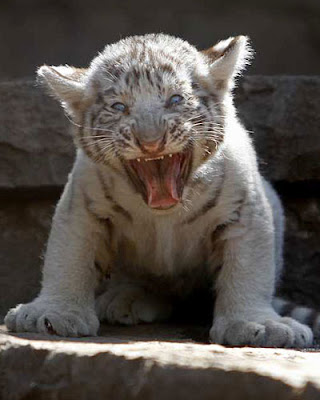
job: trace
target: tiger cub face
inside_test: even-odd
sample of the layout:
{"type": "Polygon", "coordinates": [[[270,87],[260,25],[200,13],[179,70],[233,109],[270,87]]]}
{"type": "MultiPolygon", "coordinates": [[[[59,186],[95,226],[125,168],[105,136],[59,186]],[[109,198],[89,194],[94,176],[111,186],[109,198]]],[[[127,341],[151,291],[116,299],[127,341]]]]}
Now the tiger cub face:
{"type": "Polygon", "coordinates": [[[247,61],[250,51],[245,37],[230,38],[205,51],[201,52],[183,40],[162,34],[129,37],[117,43],[107,46],[101,54],[93,60],[88,70],[66,66],[50,67],[45,65],[38,70],[39,79],[46,83],[71,117],[77,127],[75,134],[76,142],[93,161],[112,165],[128,175],[130,181],[141,194],[143,199],[151,209],[163,210],[174,207],[181,201],[184,188],[193,172],[213,156],[223,141],[226,120],[228,112],[228,96],[233,85],[233,77],[239,73],[247,61]]]}

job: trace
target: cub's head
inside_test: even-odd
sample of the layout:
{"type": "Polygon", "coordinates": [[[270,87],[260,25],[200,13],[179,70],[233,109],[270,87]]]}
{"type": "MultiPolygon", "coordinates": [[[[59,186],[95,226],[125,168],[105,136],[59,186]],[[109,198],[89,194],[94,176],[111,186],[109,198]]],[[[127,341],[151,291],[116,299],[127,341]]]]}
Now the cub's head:
{"type": "Polygon", "coordinates": [[[142,195],[145,201],[151,208],[166,209],[176,205],[181,199],[184,187],[196,169],[214,155],[223,141],[225,123],[231,91],[235,76],[240,73],[247,62],[250,53],[246,37],[240,36],[222,41],[213,47],[201,52],[183,40],[162,34],[150,34],[150,35],[130,37],[108,46],[92,62],[88,69],[79,69],[68,66],[43,66],[37,71],[41,81],[46,84],[60,101],[75,125],[75,136],[76,142],[94,162],[109,164],[128,176],[129,180],[142,195]]]}

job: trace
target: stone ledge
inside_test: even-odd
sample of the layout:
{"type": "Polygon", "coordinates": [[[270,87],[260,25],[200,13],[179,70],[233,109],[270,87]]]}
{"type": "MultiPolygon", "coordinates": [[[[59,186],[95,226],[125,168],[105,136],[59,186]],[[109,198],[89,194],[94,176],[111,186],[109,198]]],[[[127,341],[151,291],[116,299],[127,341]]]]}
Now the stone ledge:
{"type": "Polygon", "coordinates": [[[304,76],[251,76],[242,80],[237,92],[237,103],[240,117],[247,129],[253,132],[253,138],[259,158],[262,172],[272,181],[287,181],[320,180],[320,164],[319,160],[320,146],[319,128],[320,124],[320,77],[304,76]]]}
{"type": "Polygon", "coordinates": [[[70,135],[67,121],[59,105],[31,81],[15,81],[11,82],[0,83],[0,151],[1,155],[0,162],[0,189],[56,187],[61,187],[64,183],[73,163],[74,149],[70,135]]]}
{"type": "MultiPolygon", "coordinates": [[[[103,337],[93,338],[49,340],[41,335],[24,334],[24,338],[9,335],[4,332],[0,335],[0,382],[1,398],[10,400],[29,399],[35,400],[40,399],[74,398],[81,399],[166,399],[235,399],[239,400],[290,399],[316,399],[320,397],[320,353],[278,349],[228,348],[221,346],[195,343],[177,336],[177,332],[171,329],[172,339],[162,338],[163,332],[157,335],[154,327],[144,341],[136,341],[134,337],[119,335],[119,328],[111,328],[103,337]]],[[[122,328],[123,332],[128,328],[122,328]]]]}
{"type": "MultiPolygon", "coordinates": [[[[319,180],[320,174],[319,152],[320,148],[320,136],[318,132],[320,124],[320,77],[277,77],[251,76],[242,79],[236,92],[240,118],[244,121],[246,127],[254,132],[253,136],[259,156],[262,160],[262,170],[272,181],[284,181],[319,180]]],[[[8,190],[17,189],[62,187],[71,168],[74,155],[74,150],[68,127],[68,122],[57,102],[50,98],[31,81],[15,81],[0,84],[0,154],[0,189],[8,190]]]]}

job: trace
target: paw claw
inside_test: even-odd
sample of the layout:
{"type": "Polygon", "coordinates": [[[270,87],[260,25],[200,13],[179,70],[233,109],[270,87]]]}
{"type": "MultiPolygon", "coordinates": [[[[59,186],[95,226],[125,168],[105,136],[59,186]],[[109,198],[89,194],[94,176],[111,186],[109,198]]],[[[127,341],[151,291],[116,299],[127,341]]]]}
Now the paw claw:
{"type": "Polygon", "coordinates": [[[47,330],[48,334],[52,335],[56,335],[57,334],[52,325],[50,321],[48,320],[50,319],[45,318],[44,321],[45,326],[47,330]]]}
{"type": "Polygon", "coordinates": [[[5,323],[9,330],[19,332],[37,332],[51,335],[70,336],[89,336],[96,335],[99,326],[99,322],[93,310],[88,308],[82,308],[70,304],[68,308],[51,300],[47,301],[39,298],[30,303],[18,305],[16,308],[10,310],[5,318],[5,323]]]}

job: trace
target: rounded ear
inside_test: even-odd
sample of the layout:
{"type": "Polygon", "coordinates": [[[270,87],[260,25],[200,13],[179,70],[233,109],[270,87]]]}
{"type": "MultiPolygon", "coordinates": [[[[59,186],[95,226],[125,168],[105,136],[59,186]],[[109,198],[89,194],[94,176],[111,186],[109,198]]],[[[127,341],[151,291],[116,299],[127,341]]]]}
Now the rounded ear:
{"type": "Polygon", "coordinates": [[[72,115],[78,111],[81,107],[82,102],[83,102],[85,86],[86,69],[81,69],[66,65],[62,66],[50,66],[44,65],[37,70],[38,82],[46,86],[54,97],[58,99],[69,114],[72,115]]]}
{"type": "Polygon", "coordinates": [[[253,51],[250,46],[248,37],[244,36],[239,36],[235,37],[231,37],[218,43],[209,49],[202,51],[202,53],[206,56],[209,63],[210,74],[213,78],[216,84],[216,89],[231,89],[234,84],[234,78],[240,74],[250,62],[253,55],[253,51]]]}

